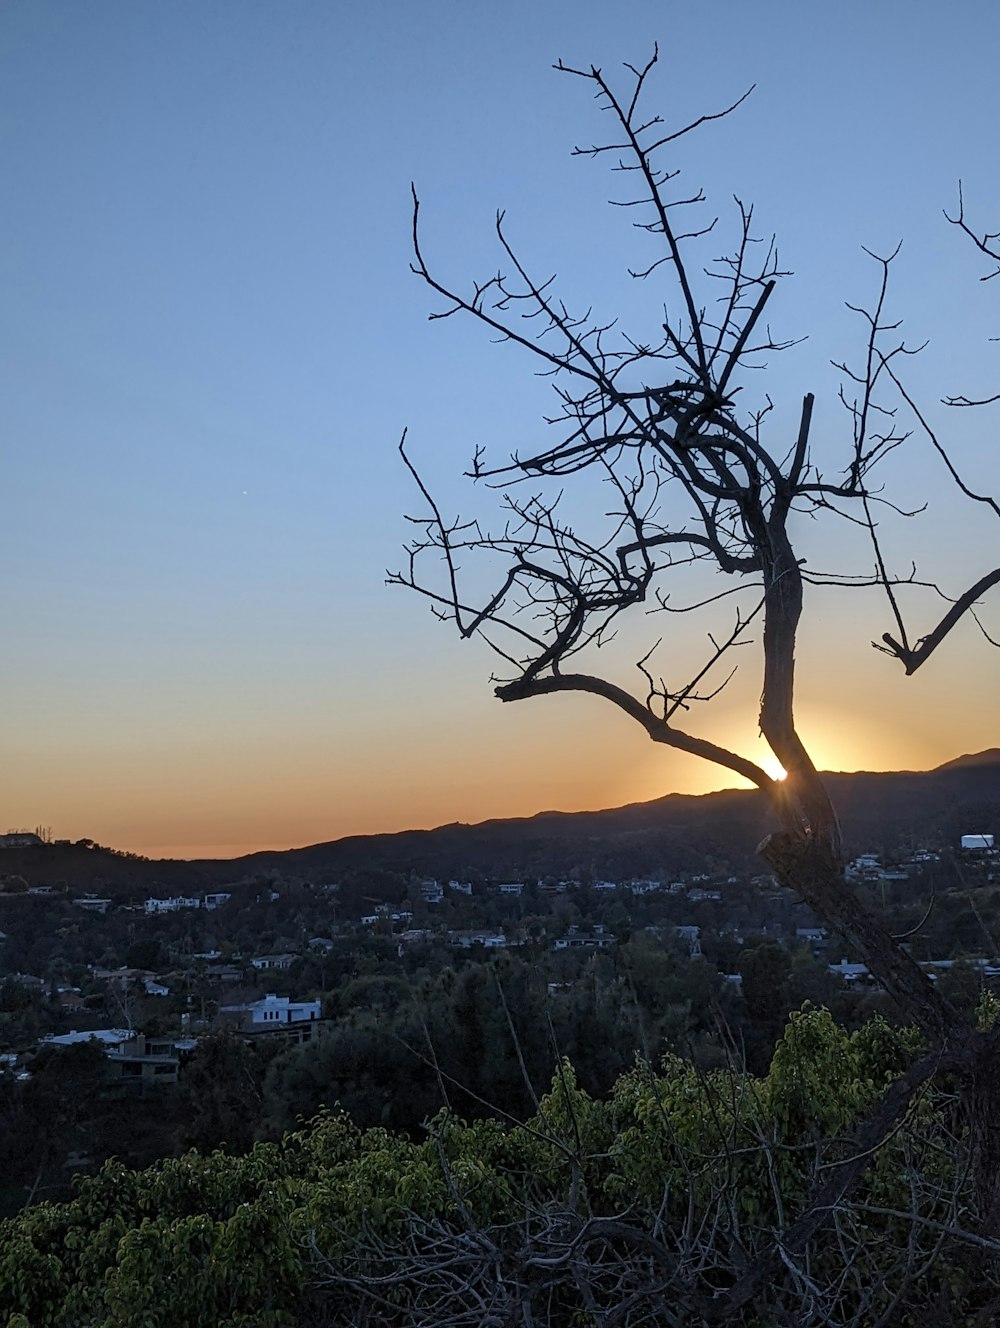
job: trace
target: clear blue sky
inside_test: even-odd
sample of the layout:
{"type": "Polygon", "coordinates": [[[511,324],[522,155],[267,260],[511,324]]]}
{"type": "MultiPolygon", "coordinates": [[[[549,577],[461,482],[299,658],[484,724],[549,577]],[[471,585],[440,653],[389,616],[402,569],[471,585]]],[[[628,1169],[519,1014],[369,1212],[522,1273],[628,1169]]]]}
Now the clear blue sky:
{"type": "MultiPolygon", "coordinates": [[[[478,442],[502,451],[535,435],[545,390],[519,358],[470,327],[426,323],[430,295],[408,272],[410,179],[425,202],[427,255],[458,282],[496,269],[490,226],[499,205],[530,262],[559,272],[567,290],[613,313],[657,313],[622,277],[635,252],[600,165],[569,159],[569,148],[603,130],[584,85],[550,71],[555,59],[610,68],[662,48],[651,100],[674,121],[716,109],[755,82],[758,90],[738,115],[707,130],[683,165],[722,207],[734,192],[751,201],[795,274],[774,316],[782,330],[811,339],[775,369],[768,388],[793,410],[807,389],[819,394],[821,427],[840,430],[830,359],[852,354],[858,334],[842,302],[866,298],[874,276],[859,247],[890,248],[903,237],[894,302],[913,340],[933,338],[917,379],[932,407],[942,393],[996,387],[1000,291],[976,282],[983,268],[941,217],[962,176],[970,209],[1000,230],[998,143],[1000,17],[991,5],[907,0],[690,4],[527,1],[342,4],[307,0],[104,0],[103,4],[9,0],[0,9],[0,270],[0,420],[3,466],[0,488],[0,820],[146,851],[187,854],[309,842],[347,833],[620,802],[727,782],[683,755],[659,752],[588,698],[502,707],[491,697],[488,655],[430,622],[422,604],[382,585],[406,532],[400,513],[415,505],[394,451],[402,426],[450,505],[462,502],[453,481],[478,442]]],[[[995,743],[997,657],[963,633],[949,659],[907,684],[866,643],[887,626],[880,608],[829,600],[803,638],[803,718],[822,762],[843,767],[925,765],[995,743]]],[[[972,479],[1000,488],[995,416],[946,421],[972,479]]],[[[984,558],[985,538],[942,500],[939,554],[955,586],[984,558]]],[[[720,709],[715,730],[755,755],[752,687],[720,709]]],[[[901,484],[937,494],[938,478],[915,461],[901,484]]]]}

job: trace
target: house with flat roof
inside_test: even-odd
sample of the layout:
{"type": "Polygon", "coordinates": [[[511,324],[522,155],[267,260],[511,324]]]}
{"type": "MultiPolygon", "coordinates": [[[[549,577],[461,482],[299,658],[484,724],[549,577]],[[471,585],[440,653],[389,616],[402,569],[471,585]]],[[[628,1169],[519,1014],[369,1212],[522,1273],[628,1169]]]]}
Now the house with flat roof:
{"type": "Polygon", "coordinates": [[[105,1052],[109,1081],[113,1084],[135,1085],[140,1090],[151,1084],[160,1085],[177,1083],[179,1071],[180,1055],[173,1039],[153,1038],[125,1029],[98,1029],[48,1036],[39,1044],[66,1047],[80,1043],[97,1042],[105,1052]]]}
{"type": "Polygon", "coordinates": [[[288,1033],[296,1041],[308,1041],[314,1027],[323,1016],[323,1007],[319,1000],[293,1000],[287,996],[276,996],[274,992],[269,992],[259,1000],[249,1001],[241,1005],[220,1005],[218,1014],[245,1033],[288,1033]]]}
{"type": "Polygon", "coordinates": [[[287,970],[295,963],[298,956],[289,952],[283,952],[252,957],[250,961],[254,969],[259,971],[272,970],[287,970]]]}

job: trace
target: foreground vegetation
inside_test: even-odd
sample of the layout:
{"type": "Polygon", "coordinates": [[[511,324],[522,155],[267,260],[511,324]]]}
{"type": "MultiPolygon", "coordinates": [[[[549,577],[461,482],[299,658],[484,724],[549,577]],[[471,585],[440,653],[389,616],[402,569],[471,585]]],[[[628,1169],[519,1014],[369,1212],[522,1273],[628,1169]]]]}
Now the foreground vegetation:
{"type": "Polygon", "coordinates": [[[361,1129],[339,1110],[326,1111],[275,1143],[259,1143],[244,1156],[189,1153],[137,1172],[110,1160],[98,1175],[80,1179],[70,1203],[41,1203],[0,1224],[0,1322],[13,1328],[127,1328],[438,1324],[609,1325],[728,1323],[864,1324],[991,1323],[1000,1302],[991,1269],[1000,1249],[976,1233],[975,1201],[967,1175],[966,1132],[946,1086],[915,1097],[893,1131],[884,1128],[902,1083],[921,1054],[919,1036],[876,1017],[849,1034],[824,1010],[807,1006],[792,1015],[765,1075],[702,1069],[674,1055],[654,1067],[639,1059],[602,1099],[588,1096],[565,1061],[525,1124],[487,1117],[468,1123],[443,1109],[413,1138],[379,1128],[361,1129]],[[866,1147],[855,1126],[882,1110],[876,1148],[848,1199],[816,1203],[866,1147]]]}
{"type": "MultiPolygon", "coordinates": [[[[328,1104],[339,1103],[360,1128],[380,1126],[414,1138],[445,1103],[464,1120],[492,1114],[526,1120],[562,1058],[572,1062],[579,1085],[594,1098],[605,1098],[638,1053],[655,1064],[666,1053],[683,1056],[704,1072],[731,1064],[758,1074],[766,1072],[789,1011],[807,999],[826,1006],[850,1032],[878,1011],[899,1022],[889,998],[875,991],[850,991],[803,947],[793,953],[765,938],[750,938],[741,946],[706,945],[705,956],[691,960],[685,943],[668,926],[662,939],[645,932],[601,952],[549,952],[536,945],[498,958],[426,943],[397,954],[391,937],[372,937],[330,962],[324,1017],[307,1043],[287,1045],[280,1037],[253,1037],[223,1029],[201,1033],[193,1050],[183,1053],[178,1082],[144,1085],[115,1079],[100,1044],[43,1045],[25,1059],[26,1076],[0,1070],[0,1218],[29,1203],[70,1198],[72,1172],[94,1172],[111,1156],[138,1170],[186,1150],[248,1152],[255,1143],[276,1141],[328,1104]],[[719,969],[732,966],[741,982],[725,981],[719,969]]],[[[981,993],[981,974],[958,966],[941,977],[949,995],[972,1010],[981,993]]],[[[5,987],[0,983],[0,1021],[5,987]]]]}

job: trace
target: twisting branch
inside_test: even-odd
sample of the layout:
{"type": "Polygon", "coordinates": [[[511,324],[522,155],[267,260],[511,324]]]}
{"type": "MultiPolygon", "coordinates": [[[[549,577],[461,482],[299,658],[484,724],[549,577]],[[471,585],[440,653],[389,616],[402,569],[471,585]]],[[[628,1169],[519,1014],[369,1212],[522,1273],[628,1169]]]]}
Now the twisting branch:
{"type": "MultiPolygon", "coordinates": [[[[901,323],[887,320],[885,312],[890,267],[899,254],[899,246],[886,258],[865,250],[882,270],[879,291],[871,309],[852,304],[846,306],[862,318],[867,328],[864,366],[855,371],[845,361],[835,364],[852,386],[852,392],[842,385],[839,396],[851,419],[854,438],[853,458],[839,493],[827,485],[817,494],[809,484],[800,486],[805,496],[818,507],[827,506],[849,521],[858,521],[867,531],[874,558],[874,574],[871,578],[806,575],[805,580],[828,584],[874,584],[883,590],[895,627],[893,632],[885,632],[873,647],[902,661],[907,675],[917,671],[967,613],[974,618],[988,641],[993,641],[976,616],[975,607],[984,593],[1000,581],[1000,568],[984,574],[962,594],[950,597],[935,583],[917,577],[915,563],[907,576],[894,575],[885,557],[874,513],[875,504],[901,515],[916,515],[902,512],[868,484],[872,469],[913,436],[913,429],[904,429],[898,421],[901,406],[942,463],[951,481],[964,497],[987,508],[1000,518],[1000,504],[994,496],[978,492],[969,486],[927,415],[907,387],[900,368],[906,358],[918,354],[924,347],[910,348],[901,339],[886,347],[885,337],[897,333],[901,323]],[[930,588],[948,601],[948,607],[933,630],[913,641],[898,589],[919,586],[930,588]],[[836,507],[835,499],[853,499],[859,505],[856,517],[836,507]],[[888,405],[884,392],[891,393],[895,404],[888,405]]],[[[959,217],[949,218],[969,233],[960,204],[959,217]]],[[[975,404],[951,399],[948,404],[975,404]]]]}
{"type": "Polygon", "coordinates": [[[997,264],[995,268],[978,279],[983,282],[991,280],[1000,274],[1000,232],[991,233],[984,231],[980,233],[972,229],[967,222],[965,217],[963,188],[961,179],[958,183],[958,207],[956,215],[951,217],[945,209],[944,214],[949,223],[955,225],[968,236],[979,251],[997,264]]]}
{"type": "MultiPolygon", "coordinates": [[[[896,634],[885,632],[879,642],[872,642],[875,648],[896,658],[903,664],[906,674],[911,675],[925,663],[953,629],[967,614],[972,617],[989,644],[997,644],[978,618],[975,609],[984,594],[1000,582],[1000,566],[986,572],[962,593],[954,597],[934,628],[911,645],[901,608],[893,590],[894,584],[905,584],[891,578],[884,562],[870,511],[866,502],[865,511],[876,560],[878,579],[886,594],[896,626],[896,634]]],[[[994,495],[977,491],[967,483],[939,434],[904,382],[894,361],[897,356],[910,353],[902,344],[886,353],[877,342],[877,331],[895,329],[896,324],[880,324],[885,288],[885,280],[874,315],[865,314],[872,328],[867,366],[864,377],[865,399],[869,400],[881,374],[889,382],[944,466],[950,480],[966,499],[985,508],[1000,519],[1000,503],[994,495]]],[[[955,216],[944,215],[971,239],[979,251],[1000,264],[1000,234],[974,232],[965,219],[963,191],[960,181],[958,210],[955,216]]],[[[1000,400],[999,393],[977,400],[964,396],[944,398],[945,404],[952,406],[984,406],[1000,400]]],[[[898,445],[908,435],[888,434],[879,442],[882,447],[898,445]]],[[[980,279],[989,280],[1000,272],[999,266],[980,279]]],[[[886,272],[894,254],[887,260],[880,260],[886,272]]],[[[917,584],[914,576],[908,583],[917,584]]]]}
{"type": "MultiPolygon", "coordinates": [[[[915,647],[910,648],[904,640],[898,641],[888,632],[882,635],[882,645],[873,644],[901,661],[907,675],[911,675],[925,662],[953,628],[979,601],[986,592],[1000,583],[1000,567],[988,573],[957,598],[932,631],[918,641],[915,647]]],[[[984,636],[993,644],[997,644],[982,628],[984,636]]]]}

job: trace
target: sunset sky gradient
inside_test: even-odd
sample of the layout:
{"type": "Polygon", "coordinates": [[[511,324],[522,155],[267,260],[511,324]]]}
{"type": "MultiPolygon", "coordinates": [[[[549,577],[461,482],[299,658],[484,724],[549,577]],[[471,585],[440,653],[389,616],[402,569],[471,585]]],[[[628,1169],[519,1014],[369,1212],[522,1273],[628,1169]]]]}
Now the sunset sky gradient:
{"type": "MultiPolygon", "coordinates": [[[[545,0],[330,3],[317,0],[107,0],[99,5],[11,0],[0,9],[0,261],[4,292],[0,337],[0,615],[0,827],[38,826],[155,856],[225,856],[364,833],[619,803],[734,785],[734,776],[653,744],[616,712],[582,695],[503,706],[492,697],[490,652],[434,622],[418,598],[385,587],[417,502],[395,449],[402,430],[449,512],[484,502],[458,483],[477,443],[499,457],[540,437],[549,388],[522,356],[469,325],[427,323],[431,294],[409,272],[409,181],[421,191],[428,258],[458,284],[497,269],[491,226],[498,206],[530,265],[611,316],[658,308],[659,292],[623,277],[636,251],[604,165],[568,155],[605,131],[585,85],[552,72],[553,61],[612,67],[663,52],[650,100],[673,123],[717,109],[757,83],[737,115],[707,128],[682,165],[723,212],[738,193],[796,275],[779,289],[770,316],[777,331],[810,339],[773,362],[765,383],[781,418],[795,416],[804,391],[817,393],[816,450],[835,461],[847,427],[830,361],[859,355],[862,331],[844,304],[870,298],[878,275],[861,246],[887,252],[903,239],[890,306],[912,344],[931,338],[909,379],[975,488],[1000,490],[999,412],[947,412],[943,394],[996,392],[1000,381],[1000,282],[979,283],[987,267],[944,218],[962,177],[969,213],[999,230],[1000,15],[988,5],[907,0],[690,4],[545,0]]],[[[913,680],[869,644],[892,624],[878,595],[812,591],[799,652],[799,721],[819,765],[836,769],[921,769],[998,743],[998,653],[967,623],[913,680]]],[[[929,450],[916,442],[886,475],[903,506],[931,501],[927,516],[886,537],[901,572],[911,559],[953,593],[997,562],[997,530],[954,496],[929,450]]],[[[760,683],[750,653],[734,684],[691,728],[763,762],[755,715],[760,683]]],[[[810,564],[868,571],[871,557],[842,525],[800,531],[810,564]]],[[[938,607],[913,595],[913,614],[929,627],[938,607]]],[[[642,621],[633,658],[664,631],[642,621]]]]}

